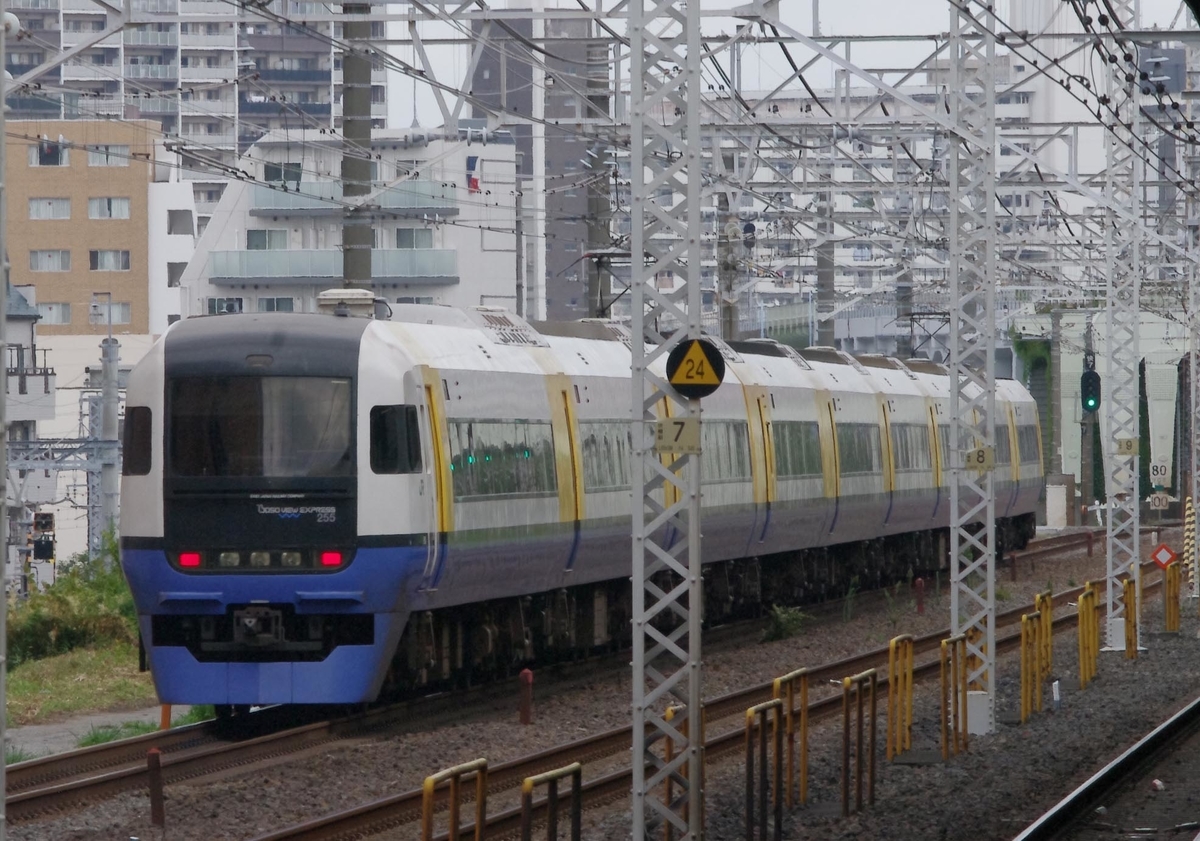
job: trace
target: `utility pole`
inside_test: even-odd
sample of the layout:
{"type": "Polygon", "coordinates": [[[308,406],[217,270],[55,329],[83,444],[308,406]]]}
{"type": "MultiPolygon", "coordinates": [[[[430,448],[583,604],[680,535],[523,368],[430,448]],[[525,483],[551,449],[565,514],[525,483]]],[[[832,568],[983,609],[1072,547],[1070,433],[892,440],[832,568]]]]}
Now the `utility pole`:
{"type": "MultiPolygon", "coordinates": [[[[611,209],[608,177],[609,143],[598,138],[592,142],[587,154],[590,173],[587,191],[587,245],[589,249],[608,246],[611,240],[611,209]]],[[[587,77],[589,116],[609,115],[610,98],[607,43],[603,41],[589,41],[587,45],[588,70],[587,77]]],[[[585,261],[587,289],[587,312],[589,317],[598,318],[607,315],[607,305],[604,287],[606,272],[601,260],[593,258],[585,261]]],[[[589,37],[595,34],[591,29],[592,23],[588,21],[589,37]]]]}
{"type": "MultiPolygon", "coordinates": [[[[8,513],[7,509],[8,441],[6,412],[7,394],[7,360],[0,368],[0,478],[5,479],[0,484],[0,551],[4,555],[0,560],[0,747],[6,744],[7,695],[6,690],[7,655],[7,567],[9,547],[8,513]]],[[[6,151],[7,147],[6,118],[7,84],[4,80],[4,74],[0,74],[0,269],[4,282],[3,308],[0,312],[0,348],[7,348],[7,303],[9,291],[9,263],[7,250],[6,175],[6,151]]],[[[19,22],[6,8],[7,0],[0,0],[0,71],[6,66],[6,38],[9,31],[19,31],[19,22]]],[[[7,835],[6,806],[0,801],[0,841],[4,841],[7,835]]],[[[0,792],[6,792],[6,763],[0,763],[0,792]]]]}
{"type": "Polygon", "coordinates": [[[904,258],[904,264],[901,272],[898,277],[896,286],[897,306],[896,323],[898,327],[897,340],[897,357],[902,360],[910,359],[913,353],[912,330],[913,287],[911,270],[908,264],[908,258],[904,258]]]}
{"type": "Polygon", "coordinates": [[[119,342],[111,336],[111,302],[109,302],[109,336],[101,343],[102,357],[101,434],[105,447],[101,470],[101,518],[102,530],[115,530],[119,501],[118,438],[118,376],[119,342]]]}
{"type": "MultiPolygon", "coordinates": [[[[515,222],[514,231],[515,235],[516,307],[516,314],[523,317],[525,309],[525,254],[522,193],[522,182],[517,178],[515,194],[515,222]]],[[[515,171],[520,172],[520,166],[519,161],[515,171]]]]}
{"type": "MultiPolygon", "coordinates": [[[[1094,492],[1094,425],[1096,416],[1094,412],[1085,412],[1081,421],[1081,466],[1080,470],[1081,492],[1080,497],[1085,509],[1082,515],[1086,523],[1086,507],[1095,501],[1094,492]]],[[[1085,359],[1084,367],[1086,371],[1090,359],[1094,365],[1094,331],[1092,314],[1089,312],[1084,337],[1085,359]]]]}
{"type": "MultiPolygon", "coordinates": [[[[810,344],[831,347],[835,346],[835,324],[832,316],[835,305],[835,272],[833,248],[832,193],[823,191],[817,195],[817,207],[818,219],[816,225],[819,239],[816,246],[817,270],[817,336],[809,338],[810,344]]],[[[832,153],[829,164],[832,173],[832,153]]]]}
{"type": "Polygon", "coordinates": [[[372,251],[374,232],[369,212],[361,204],[371,192],[371,60],[366,45],[371,35],[371,24],[366,18],[370,13],[370,5],[363,3],[348,3],[343,5],[344,22],[343,29],[347,44],[343,54],[342,172],[343,196],[348,205],[343,218],[343,286],[369,288],[372,281],[372,251]]]}
{"type": "MultiPolygon", "coordinates": [[[[610,220],[611,208],[608,192],[607,163],[607,144],[597,140],[593,143],[588,152],[589,181],[587,191],[587,248],[593,249],[610,245],[610,220]]],[[[587,317],[596,318],[605,316],[607,308],[604,292],[605,271],[602,265],[602,258],[593,258],[585,261],[587,288],[587,317]]]]}
{"type": "Polygon", "coordinates": [[[736,252],[741,231],[731,210],[728,191],[722,191],[717,194],[718,208],[717,218],[719,231],[718,248],[718,295],[720,318],[720,335],[726,341],[736,340],[739,336],[738,308],[735,288],[737,276],[738,262],[736,252]]]}

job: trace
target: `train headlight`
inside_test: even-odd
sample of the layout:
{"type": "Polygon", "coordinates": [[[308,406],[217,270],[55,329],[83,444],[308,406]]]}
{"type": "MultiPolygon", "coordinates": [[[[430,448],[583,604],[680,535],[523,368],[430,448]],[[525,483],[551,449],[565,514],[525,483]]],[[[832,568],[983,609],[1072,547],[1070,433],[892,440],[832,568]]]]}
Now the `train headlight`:
{"type": "Polygon", "coordinates": [[[202,558],[201,553],[197,552],[181,552],[178,557],[179,565],[182,567],[196,568],[201,566],[202,558]]]}
{"type": "Polygon", "coordinates": [[[281,553],[281,562],[283,567],[300,567],[303,560],[302,553],[294,551],[286,551],[281,553]]]}
{"type": "Polygon", "coordinates": [[[251,567],[269,567],[271,563],[271,555],[269,552],[257,551],[250,553],[249,559],[251,567]]]}
{"type": "Polygon", "coordinates": [[[219,554],[219,565],[222,567],[235,567],[240,565],[240,554],[237,552],[230,552],[226,551],[219,554]]]}

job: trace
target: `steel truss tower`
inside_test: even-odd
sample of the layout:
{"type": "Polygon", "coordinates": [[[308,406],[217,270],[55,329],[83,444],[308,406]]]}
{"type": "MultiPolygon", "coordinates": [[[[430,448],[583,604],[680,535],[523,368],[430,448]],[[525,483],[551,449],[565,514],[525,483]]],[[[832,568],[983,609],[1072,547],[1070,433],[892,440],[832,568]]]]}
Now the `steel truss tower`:
{"type": "MultiPolygon", "coordinates": [[[[1127,577],[1139,580],[1139,488],[1139,344],[1142,224],[1127,225],[1117,216],[1117,207],[1142,208],[1142,200],[1140,158],[1134,151],[1139,137],[1140,110],[1136,86],[1137,64],[1122,61],[1105,77],[1114,120],[1106,134],[1107,177],[1105,190],[1106,312],[1106,399],[1104,446],[1106,451],[1108,515],[1106,519],[1107,643],[1110,648],[1124,648],[1124,623],[1127,612],[1121,581],[1127,577]]],[[[1110,5],[1114,22],[1137,27],[1137,0],[1116,0],[1110,5]]],[[[1125,50],[1114,44],[1117,55],[1125,50]]]]}
{"type": "Polygon", "coordinates": [[[677,396],[663,375],[666,356],[680,341],[701,336],[700,258],[701,254],[701,3],[666,0],[634,0],[629,7],[631,63],[631,168],[632,410],[635,480],[642,485],[632,504],[633,596],[633,839],[643,841],[660,821],[670,824],[681,841],[697,841],[702,833],[701,768],[701,644],[702,594],[700,540],[700,457],[684,455],[665,465],[654,452],[651,433],[657,403],[671,416],[700,419],[700,404],[677,396]],[[669,778],[680,795],[667,805],[656,795],[669,778]],[[661,206],[653,200],[661,192],[683,197],[674,207],[661,206]],[[658,288],[658,277],[679,280],[670,291],[658,288]],[[669,721],[666,715],[669,706],[678,710],[669,721]]]}
{"type": "Polygon", "coordinates": [[[995,162],[996,126],[993,69],[995,62],[995,22],[991,10],[981,11],[977,20],[952,3],[950,15],[950,62],[949,109],[959,133],[951,138],[948,176],[950,188],[950,276],[955,307],[950,322],[951,539],[952,567],[951,618],[954,634],[965,633],[970,657],[968,722],[973,733],[993,732],[995,724],[995,513],[993,464],[995,452],[995,277],[996,273],[995,162]]]}

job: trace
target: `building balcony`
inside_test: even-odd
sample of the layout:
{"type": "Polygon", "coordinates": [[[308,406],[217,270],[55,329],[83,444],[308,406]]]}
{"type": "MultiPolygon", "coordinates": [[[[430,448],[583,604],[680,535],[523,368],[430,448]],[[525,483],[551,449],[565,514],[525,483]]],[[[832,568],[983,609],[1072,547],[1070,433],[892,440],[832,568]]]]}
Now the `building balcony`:
{"type": "Polygon", "coordinates": [[[236,33],[231,29],[228,33],[215,35],[192,33],[180,34],[180,45],[183,50],[196,49],[212,50],[217,49],[235,49],[239,46],[236,33]]]}
{"type": "MultiPolygon", "coordinates": [[[[236,285],[248,283],[284,285],[302,285],[323,284],[342,277],[343,257],[341,249],[312,250],[214,251],[209,254],[208,269],[209,282],[218,285],[236,285]]],[[[372,281],[378,283],[412,283],[426,285],[452,285],[458,283],[456,251],[449,249],[373,249],[372,254],[372,281]]]]}
{"type": "Polygon", "coordinates": [[[237,139],[233,130],[217,133],[209,133],[205,131],[189,131],[190,126],[184,125],[180,134],[185,142],[190,142],[200,146],[232,147],[237,139]]]}
{"type": "MultiPolygon", "coordinates": [[[[63,48],[71,47],[83,43],[93,37],[97,33],[88,33],[82,32],[68,31],[63,33],[61,40],[63,48]]],[[[115,33],[101,41],[91,44],[89,48],[108,48],[112,49],[119,48],[121,44],[121,33],[115,33]]]]}
{"type": "Polygon", "coordinates": [[[128,64],[123,67],[126,78],[139,79],[174,80],[179,79],[179,68],[173,65],[159,64],[128,64]]]}
{"type": "Polygon", "coordinates": [[[130,9],[136,13],[142,13],[168,15],[178,14],[179,4],[178,0],[131,0],[130,9]]]}
{"type": "Polygon", "coordinates": [[[232,80],[237,74],[236,66],[205,67],[179,67],[179,79],[186,81],[219,81],[232,80]]]}
{"type": "Polygon", "coordinates": [[[142,114],[154,114],[159,115],[176,113],[179,108],[179,98],[171,96],[130,97],[130,104],[138,108],[142,114]]]}
{"type": "Polygon", "coordinates": [[[229,14],[229,6],[219,0],[179,0],[179,13],[189,15],[197,14],[204,15],[229,14]]]}
{"type": "Polygon", "coordinates": [[[88,64],[63,64],[62,69],[64,80],[92,80],[96,79],[115,80],[119,78],[121,73],[121,66],[117,64],[104,65],[88,64]]]}
{"type": "Polygon", "coordinates": [[[243,114],[286,115],[290,114],[294,115],[300,113],[312,116],[320,116],[327,117],[330,113],[330,104],[326,102],[299,102],[289,101],[285,103],[276,101],[255,102],[242,99],[239,103],[239,112],[243,114]]]}
{"type": "Polygon", "coordinates": [[[180,103],[182,116],[204,116],[221,115],[225,116],[234,114],[237,110],[236,103],[232,100],[183,99],[180,103]]]}
{"type": "Polygon", "coordinates": [[[72,119],[94,117],[98,115],[113,116],[124,116],[124,102],[120,97],[103,95],[91,96],[73,96],[68,94],[66,106],[66,115],[68,119],[72,119]]]}
{"type": "Polygon", "coordinates": [[[262,81],[269,82],[318,83],[329,84],[330,70],[294,70],[272,69],[262,69],[257,71],[262,81]]]}
{"type": "MultiPolygon", "coordinates": [[[[342,184],[338,181],[302,183],[300,192],[282,190],[263,185],[254,185],[250,213],[254,216],[317,215],[327,214],[338,215],[344,212],[342,184]]],[[[443,216],[456,215],[459,211],[454,191],[438,182],[423,180],[413,180],[382,190],[367,204],[387,211],[409,211],[413,216],[435,211],[443,216]]]]}
{"type": "Polygon", "coordinates": [[[315,44],[311,35],[298,31],[286,31],[276,34],[253,34],[245,36],[246,47],[259,54],[283,53],[297,53],[308,55],[313,53],[315,44]]]}
{"type": "Polygon", "coordinates": [[[8,115],[9,119],[16,119],[23,115],[33,115],[43,118],[61,113],[62,102],[54,95],[46,96],[11,96],[6,99],[6,103],[9,109],[8,115]]]}
{"type": "Polygon", "coordinates": [[[14,12],[24,10],[34,11],[35,10],[58,10],[59,6],[58,0],[8,0],[7,9],[14,12]]]}
{"type": "Polygon", "coordinates": [[[27,347],[9,346],[7,360],[6,418],[8,422],[51,420],[55,417],[56,374],[54,369],[47,364],[47,350],[35,351],[27,347]]]}
{"type": "Polygon", "coordinates": [[[124,30],[123,35],[124,44],[132,46],[162,46],[173,47],[179,44],[179,34],[174,31],[159,31],[133,28],[124,30]]]}

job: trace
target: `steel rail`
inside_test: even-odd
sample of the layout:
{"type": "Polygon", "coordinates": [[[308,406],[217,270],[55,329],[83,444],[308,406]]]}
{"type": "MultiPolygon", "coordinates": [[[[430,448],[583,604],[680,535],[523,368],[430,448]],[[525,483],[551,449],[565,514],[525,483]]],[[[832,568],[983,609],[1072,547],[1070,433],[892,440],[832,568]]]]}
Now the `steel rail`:
{"type": "MultiPolygon", "coordinates": [[[[388,832],[417,820],[421,811],[423,790],[418,789],[393,795],[257,837],[252,841],[335,841],[339,839],[364,838],[388,832]]],[[[488,794],[514,789],[524,778],[574,762],[586,763],[630,751],[633,727],[622,727],[488,768],[488,794]]],[[[706,724],[744,713],[745,709],[772,697],[773,681],[715,698],[705,703],[706,724]]],[[[811,669],[810,680],[814,686],[871,668],[886,666],[889,648],[885,647],[811,669]]],[[[629,792],[632,781],[632,767],[584,782],[582,788],[584,808],[593,808],[629,792]]],[[[743,748],[745,729],[741,726],[706,740],[705,749],[711,757],[743,748]]],[[[520,809],[511,809],[488,817],[487,837],[502,837],[520,830],[520,809]]],[[[809,716],[820,717],[840,713],[842,700],[839,693],[809,702],[809,716]]],[[[917,638],[914,643],[914,654],[936,651],[951,631],[947,629],[917,638]]],[[[1015,626],[1033,607],[1023,606],[997,615],[997,627],[1015,626]]],[[[1054,595],[1052,604],[1056,609],[1076,600],[1083,591],[1082,586],[1054,595]]],[[[939,674],[940,664],[936,659],[914,666],[914,678],[939,674]]],[[[1020,634],[1011,634],[997,641],[998,652],[1012,650],[1020,644],[1020,634]]],[[[1075,627],[1078,616],[1071,614],[1054,620],[1055,633],[1075,627]]],[[[1076,542],[1060,541],[1057,546],[1059,551],[1086,543],[1087,533],[1078,533],[1076,542]]],[[[434,794],[438,808],[445,808],[448,796],[444,789],[434,794]]],[[[543,815],[545,799],[534,802],[535,821],[543,815]]],[[[1151,593],[1161,582],[1145,583],[1143,590],[1151,593]]],[[[1150,560],[1143,568],[1155,568],[1150,560]]]]}

